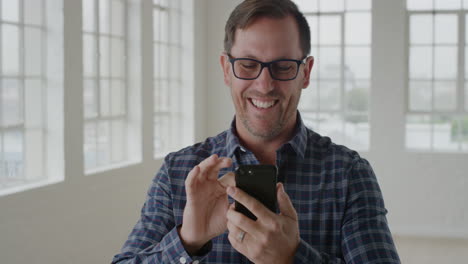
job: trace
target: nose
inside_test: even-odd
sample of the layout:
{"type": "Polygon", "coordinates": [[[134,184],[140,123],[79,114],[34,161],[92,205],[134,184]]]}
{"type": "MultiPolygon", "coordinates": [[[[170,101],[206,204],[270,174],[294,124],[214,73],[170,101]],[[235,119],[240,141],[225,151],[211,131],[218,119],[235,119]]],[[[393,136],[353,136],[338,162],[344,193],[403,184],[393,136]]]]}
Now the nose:
{"type": "Polygon", "coordinates": [[[269,70],[268,67],[264,67],[261,72],[257,79],[255,80],[256,84],[255,86],[258,91],[265,93],[267,93],[273,90],[273,85],[274,79],[272,78],[269,70]]]}

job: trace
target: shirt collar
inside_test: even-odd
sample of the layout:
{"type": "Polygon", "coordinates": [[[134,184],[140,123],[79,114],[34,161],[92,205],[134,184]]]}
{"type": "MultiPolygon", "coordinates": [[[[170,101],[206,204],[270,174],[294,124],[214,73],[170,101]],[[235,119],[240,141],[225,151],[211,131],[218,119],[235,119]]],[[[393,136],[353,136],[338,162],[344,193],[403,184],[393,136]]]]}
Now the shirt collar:
{"type": "MultiPolygon", "coordinates": [[[[294,132],[294,136],[280,148],[280,150],[285,148],[285,146],[290,146],[292,149],[299,157],[304,158],[305,154],[306,147],[307,141],[307,129],[302,120],[299,110],[297,113],[297,121],[296,126],[294,132]]],[[[227,148],[227,153],[226,153],[228,157],[233,157],[237,149],[244,149],[240,144],[235,124],[236,118],[235,120],[236,116],[231,123],[231,127],[227,132],[226,140],[227,148]]]]}

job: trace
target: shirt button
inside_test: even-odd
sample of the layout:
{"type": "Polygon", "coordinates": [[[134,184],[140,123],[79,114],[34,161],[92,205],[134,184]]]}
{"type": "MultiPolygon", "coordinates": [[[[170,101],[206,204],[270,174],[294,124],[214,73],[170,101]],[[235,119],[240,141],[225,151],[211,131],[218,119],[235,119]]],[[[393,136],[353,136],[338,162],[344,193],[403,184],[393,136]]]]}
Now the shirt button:
{"type": "Polygon", "coordinates": [[[181,264],[185,264],[187,261],[185,257],[180,257],[179,261],[181,264]]]}
{"type": "Polygon", "coordinates": [[[200,261],[196,260],[192,263],[195,264],[199,264],[199,262],[200,261]]]}

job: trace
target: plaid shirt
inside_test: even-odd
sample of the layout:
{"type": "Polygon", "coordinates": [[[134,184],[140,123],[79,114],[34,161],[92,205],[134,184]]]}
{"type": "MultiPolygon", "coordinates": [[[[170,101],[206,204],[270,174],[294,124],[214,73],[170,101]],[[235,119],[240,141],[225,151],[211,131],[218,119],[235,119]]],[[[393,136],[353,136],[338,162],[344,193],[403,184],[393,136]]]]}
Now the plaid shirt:
{"type": "MultiPolygon", "coordinates": [[[[278,180],[282,182],[298,214],[301,240],[293,263],[400,263],[386,220],[386,211],[380,189],[370,164],[359,156],[356,152],[332,143],[328,137],[323,137],[305,127],[298,113],[298,121],[293,138],[277,150],[278,180]]],[[[181,225],[186,198],[184,183],[186,176],[193,167],[212,154],[232,158],[233,166],[220,172],[219,177],[241,164],[258,164],[259,162],[252,152],[242,147],[236,134],[234,123],[230,129],[203,142],[168,155],[149,189],[146,201],[141,211],[141,217],[122,248],[122,252],[114,257],[112,263],[249,263],[248,259],[236,251],[229,243],[227,231],[207,244],[202,256],[190,256],[185,250],[178,235],[177,226],[181,225]]]]}

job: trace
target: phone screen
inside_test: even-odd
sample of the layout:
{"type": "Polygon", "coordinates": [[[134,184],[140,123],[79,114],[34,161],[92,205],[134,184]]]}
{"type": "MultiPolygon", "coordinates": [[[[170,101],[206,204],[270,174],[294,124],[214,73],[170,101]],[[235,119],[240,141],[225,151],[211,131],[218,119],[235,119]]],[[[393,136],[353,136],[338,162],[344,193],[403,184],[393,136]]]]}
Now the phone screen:
{"type": "MultiPolygon", "coordinates": [[[[277,202],[276,195],[277,171],[276,166],[270,165],[240,165],[235,174],[236,186],[259,201],[272,211],[276,213],[276,206],[277,202]]],[[[241,204],[236,201],[235,204],[235,209],[252,219],[256,221],[257,217],[241,204]]]]}

